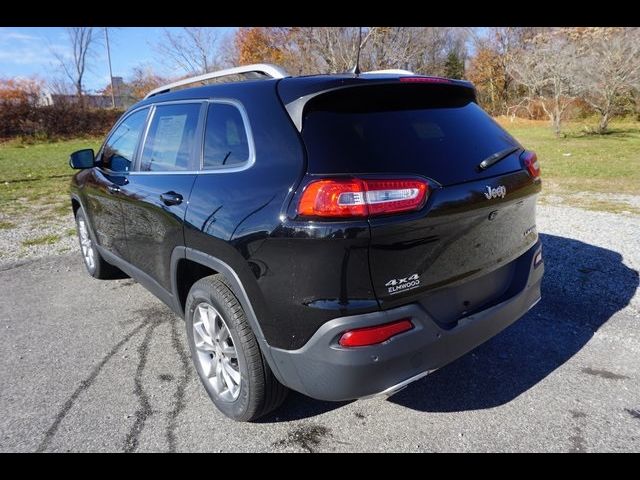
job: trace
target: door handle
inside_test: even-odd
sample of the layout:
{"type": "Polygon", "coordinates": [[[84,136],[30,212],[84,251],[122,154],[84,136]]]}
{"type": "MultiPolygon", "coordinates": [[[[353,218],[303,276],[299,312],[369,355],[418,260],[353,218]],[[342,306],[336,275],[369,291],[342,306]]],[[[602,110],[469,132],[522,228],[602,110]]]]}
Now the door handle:
{"type": "Polygon", "coordinates": [[[108,192],[113,194],[118,193],[121,191],[120,187],[116,185],[108,185],[107,188],[108,192]]]}
{"type": "Polygon", "coordinates": [[[164,193],[160,195],[160,197],[164,204],[168,206],[177,205],[179,205],[183,200],[183,196],[178,193],[171,191],[164,193]]]}

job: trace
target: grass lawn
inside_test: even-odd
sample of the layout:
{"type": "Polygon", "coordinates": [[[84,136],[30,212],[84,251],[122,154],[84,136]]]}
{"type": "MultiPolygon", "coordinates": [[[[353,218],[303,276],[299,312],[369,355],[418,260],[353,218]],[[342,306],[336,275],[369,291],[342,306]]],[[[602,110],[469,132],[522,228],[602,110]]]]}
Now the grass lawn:
{"type": "Polygon", "coordinates": [[[546,122],[519,120],[513,122],[499,117],[498,122],[520,141],[525,147],[536,151],[541,162],[543,180],[559,184],[558,188],[571,191],[592,191],[620,193],[640,194],[640,122],[613,122],[610,133],[603,135],[588,134],[584,129],[588,126],[592,126],[593,122],[587,123],[570,123],[565,126],[564,136],[556,138],[546,122]]]}
{"type": "MultiPolygon", "coordinates": [[[[541,164],[544,189],[543,201],[550,195],[562,195],[568,204],[600,210],[640,212],[638,208],[620,202],[613,197],[620,194],[640,195],[640,122],[612,122],[611,133],[604,135],[593,135],[586,132],[585,127],[592,124],[574,122],[566,125],[564,137],[556,138],[546,122],[515,119],[514,123],[506,118],[498,118],[499,122],[526,147],[537,152],[541,164]],[[594,194],[612,194],[602,198],[594,194]]],[[[82,148],[98,148],[102,138],[87,138],[48,143],[24,144],[15,141],[0,143],[0,229],[10,229],[15,222],[14,217],[22,213],[41,221],[66,215],[70,212],[68,191],[69,180],[73,173],[68,164],[69,153],[82,148]]]]}
{"type": "Polygon", "coordinates": [[[41,211],[42,215],[62,215],[70,210],[69,197],[69,181],[74,172],[68,165],[69,153],[82,148],[99,148],[101,138],[87,138],[48,143],[24,144],[14,141],[0,143],[0,217],[8,216],[25,211],[29,211],[36,207],[41,211]]]}
{"type": "Polygon", "coordinates": [[[31,238],[26,240],[22,241],[22,245],[27,247],[30,246],[40,245],[53,244],[57,243],[60,239],[60,235],[50,234],[48,235],[44,235],[40,237],[31,238]]]}

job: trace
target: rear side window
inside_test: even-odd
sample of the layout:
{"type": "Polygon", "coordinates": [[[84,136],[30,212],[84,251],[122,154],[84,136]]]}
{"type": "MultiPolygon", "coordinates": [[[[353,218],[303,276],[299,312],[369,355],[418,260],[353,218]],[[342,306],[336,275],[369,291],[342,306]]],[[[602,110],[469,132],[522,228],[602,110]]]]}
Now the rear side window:
{"type": "Polygon", "coordinates": [[[205,132],[203,159],[203,168],[210,169],[241,165],[249,161],[250,153],[248,137],[240,110],[234,105],[223,103],[210,103],[208,110],[205,132]]]}
{"type": "Polygon", "coordinates": [[[368,87],[352,88],[321,96],[315,101],[311,100],[305,111],[302,134],[308,153],[309,173],[393,173],[425,176],[446,185],[501,173],[520,168],[517,157],[501,162],[485,172],[478,172],[478,164],[490,155],[509,147],[518,146],[517,142],[471,99],[451,87],[430,86],[426,87],[368,87]]]}
{"type": "Polygon", "coordinates": [[[196,136],[201,103],[185,103],[181,104],[160,105],[156,106],[147,135],[141,157],[140,171],[170,171],[195,170],[193,163],[194,155],[197,143],[196,136]]]}
{"type": "Polygon", "coordinates": [[[145,124],[149,109],[146,108],[133,113],[124,119],[106,141],[103,150],[100,162],[100,166],[113,172],[125,173],[130,170],[136,148],[145,124]]]}

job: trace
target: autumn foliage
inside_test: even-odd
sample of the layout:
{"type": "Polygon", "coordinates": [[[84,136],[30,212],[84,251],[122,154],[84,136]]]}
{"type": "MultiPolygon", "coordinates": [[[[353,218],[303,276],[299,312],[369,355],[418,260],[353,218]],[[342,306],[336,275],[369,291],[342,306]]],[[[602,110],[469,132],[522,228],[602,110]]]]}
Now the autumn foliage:
{"type": "Polygon", "coordinates": [[[509,80],[504,63],[498,53],[493,49],[486,47],[480,47],[471,61],[467,73],[467,77],[476,87],[478,93],[479,101],[489,109],[490,113],[497,114],[504,113],[508,104],[509,96],[509,80]]]}
{"type": "Polygon", "coordinates": [[[0,105],[20,103],[35,103],[37,100],[43,88],[43,82],[37,78],[25,79],[0,79],[0,105]]]}
{"type": "Polygon", "coordinates": [[[283,65],[287,63],[291,54],[287,49],[290,33],[290,29],[281,27],[242,27],[237,32],[235,38],[235,45],[239,65],[257,63],[271,63],[283,65]]]}

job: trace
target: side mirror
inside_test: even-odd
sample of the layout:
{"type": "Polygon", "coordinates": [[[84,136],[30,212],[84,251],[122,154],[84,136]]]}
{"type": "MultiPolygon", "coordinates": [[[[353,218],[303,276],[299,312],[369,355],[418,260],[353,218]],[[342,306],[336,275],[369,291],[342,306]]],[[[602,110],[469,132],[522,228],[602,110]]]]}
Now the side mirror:
{"type": "Polygon", "coordinates": [[[95,163],[95,155],[93,149],[83,149],[74,152],[70,155],[69,160],[69,164],[71,168],[76,169],[83,169],[92,168],[95,163]]]}

